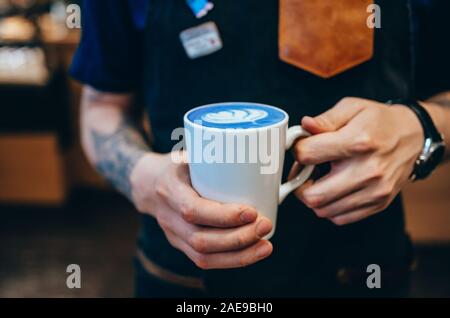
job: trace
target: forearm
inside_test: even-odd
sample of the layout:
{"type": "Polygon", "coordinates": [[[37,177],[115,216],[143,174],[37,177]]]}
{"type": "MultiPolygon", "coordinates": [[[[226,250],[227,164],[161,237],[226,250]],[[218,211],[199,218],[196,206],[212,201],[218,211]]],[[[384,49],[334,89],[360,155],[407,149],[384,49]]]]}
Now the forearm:
{"type": "Polygon", "coordinates": [[[118,95],[100,92],[88,87],[84,89],[82,101],[81,120],[82,144],[89,161],[97,170],[103,176],[119,191],[132,201],[132,193],[130,181],[130,176],[136,164],[142,156],[150,151],[143,136],[141,127],[136,122],[132,115],[133,97],[130,95],[118,95]]]}
{"type": "Polygon", "coordinates": [[[423,103],[429,112],[433,119],[439,131],[443,134],[446,144],[446,150],[445,161],[450,160],[450,91],[435,96],[429,99],[423,103]]]}

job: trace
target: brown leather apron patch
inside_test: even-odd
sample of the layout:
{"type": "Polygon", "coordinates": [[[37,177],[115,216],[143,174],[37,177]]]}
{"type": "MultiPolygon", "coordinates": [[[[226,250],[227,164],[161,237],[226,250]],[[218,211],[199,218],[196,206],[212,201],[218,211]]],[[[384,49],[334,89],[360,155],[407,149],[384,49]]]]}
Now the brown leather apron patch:
{"type": "Polygon", "coordinates": [[[294,65],[302,69],[324,78],[328,78],[347,70],[371,59],[373,55],[374,37],[374,29],[367,26],[367,20],[370,14],[367,10],[368,6],[374,2],[372,0],[280,0],[279,17],[279,55],[281,60],[294,65]]]}

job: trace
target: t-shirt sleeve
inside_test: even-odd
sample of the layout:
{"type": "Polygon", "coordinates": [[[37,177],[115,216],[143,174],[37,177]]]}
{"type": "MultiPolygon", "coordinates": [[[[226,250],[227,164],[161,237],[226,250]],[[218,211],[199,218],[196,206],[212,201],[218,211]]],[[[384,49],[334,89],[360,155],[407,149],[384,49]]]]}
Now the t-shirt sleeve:
{"type": "Polygon", "coordinates": [[[84,0],[81,9],[82,26],[80,43],[73,60],[70,70],[72,77],[101,91],[118,92],[128,92],[136,90],[140,78],[141,48],[141,32],[134,24],[128,1],[118,0],[99,1],[95,0],[84,0]]]}
{"type": "Polygon", "coordinates": [[[416,0],[417,9],[416,14],[418,18],[416,37],[417,51],[416,60],[417,64],[416,73],[416,79],[418,95],[419,98],[425,99],[442,92],[450,90],[450,46],[447,42],[450,37],[450,26],[447,15],[450,10],[450,1],[434,0],[416,0]]]}

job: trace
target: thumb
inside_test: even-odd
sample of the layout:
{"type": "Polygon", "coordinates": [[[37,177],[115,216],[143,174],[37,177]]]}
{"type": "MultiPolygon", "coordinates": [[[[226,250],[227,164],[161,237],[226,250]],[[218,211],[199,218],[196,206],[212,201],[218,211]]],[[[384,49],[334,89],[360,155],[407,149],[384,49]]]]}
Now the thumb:
{"type": "Polygon", "coordinates": [[[305,116],[302,120],[302,125],[304,129],[305,129],[313,135],[327,132],[331,132],[339,130],[343,127],[363,109],[363,100],[358,98],[344,98],[334,106],[334,107],[318,116],[314,117],[305,116]]]}

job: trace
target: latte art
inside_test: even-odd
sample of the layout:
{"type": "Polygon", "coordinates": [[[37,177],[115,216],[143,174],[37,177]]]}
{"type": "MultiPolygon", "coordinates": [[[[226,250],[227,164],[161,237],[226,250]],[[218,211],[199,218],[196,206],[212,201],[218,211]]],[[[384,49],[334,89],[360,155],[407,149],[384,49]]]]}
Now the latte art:
{"type": "Polygon", "coordinates": [[[209,113],[202,116],[202,120],[206,122],[220,124],[226,124],[249,123],[254,122],[265,118],[269,115],[266,111],[257,109],[229,109],[231,110],[222,111],[214,113],[209,113]]]}
{"type": "Polygon", "coordinates": [[[185,119],[200,126],[223,129],[229,128],[242,129],[248,129],[266,127],[277,124],[288,119],[287,114],[278,108],[261,104],[241,102],[243,103],[224,103],[208,105],[196,108],[186,114],[185,119]]]}

